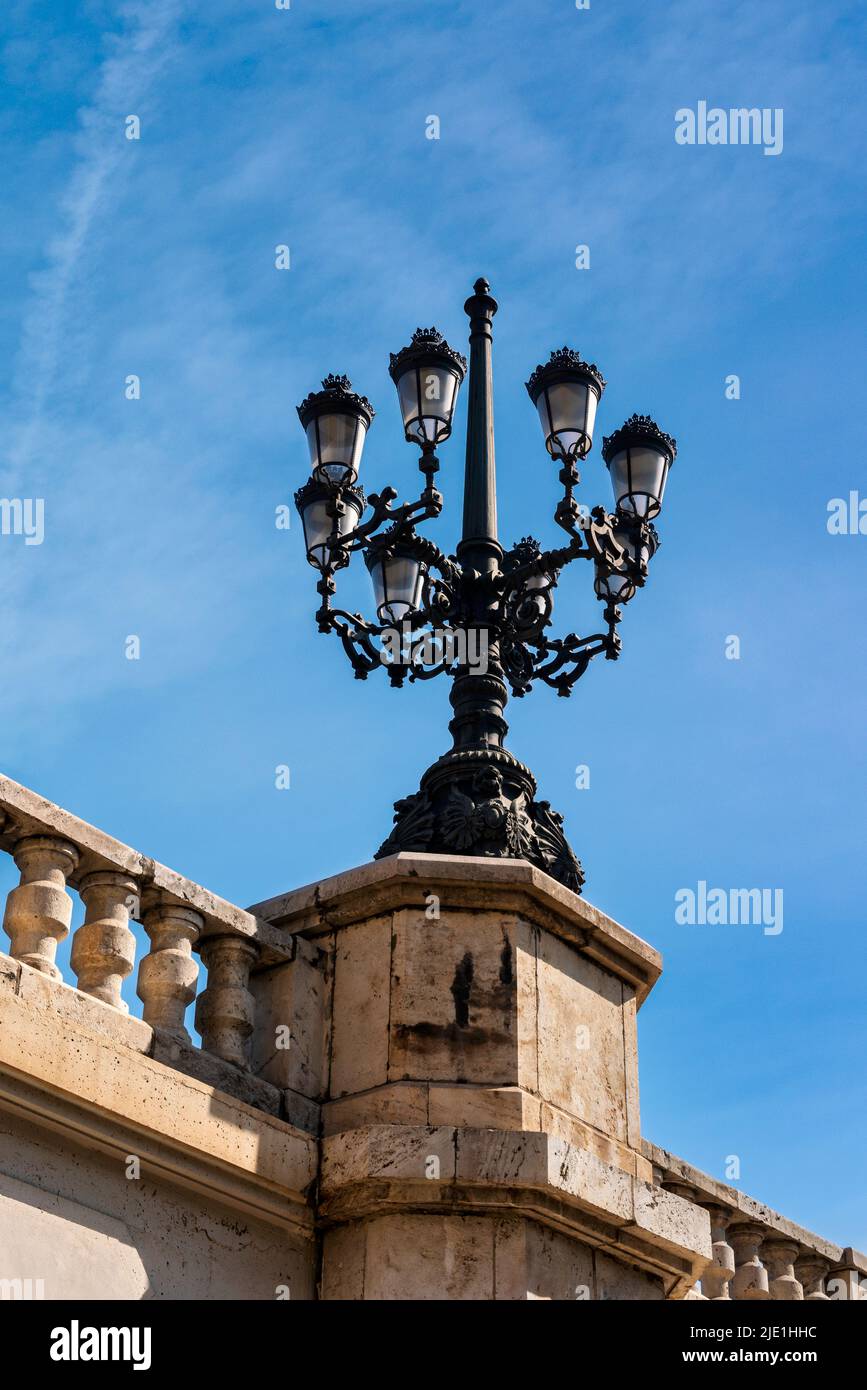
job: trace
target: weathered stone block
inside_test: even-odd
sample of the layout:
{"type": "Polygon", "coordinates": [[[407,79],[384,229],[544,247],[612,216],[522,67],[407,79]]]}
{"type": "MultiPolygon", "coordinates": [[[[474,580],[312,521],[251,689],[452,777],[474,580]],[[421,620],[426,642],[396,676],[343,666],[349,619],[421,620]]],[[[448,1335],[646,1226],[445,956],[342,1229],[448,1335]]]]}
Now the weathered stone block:
{"type": "Polygon", "coordinates": [[[428,1117],[430,1125],[452,1125],[463,1128],[484,1128],[524,1130],[540,1130],[540,1103],[537,1097],[518,1087],[488,1087],[473,1085],[433,1084],[429,1086],[428,1117]]]}
{"type": "Polygon", "coordinates": [[[324,1093],[327,1085],[329,1041],[331,977],[330,971],[331,952],[315,943],[299,938],[296,943],[293,961],[251,976],[250,989],[256,1008],[256,1020],[251,1049],[251,1070],[265,1080],[317,1101],[324,1093]]]}
{"type": "Polygon", "coordinates": [[[494,1291],[492,1250],[493,1232],[491,1222],[482,1217],[454,1215],[407,1215],[382,1218],[368,1224],[366,1257],[365,1298],[382,1300],[492,1300],[494,1291]]]}
{"type": "Polygon", "coordinates": [[[599,1132],[625,1141],[627,1136],[626,1101],[627,1090],[624,1039],[623,989],[620,980],[581,955],[577,949],[547,933],[540,933],[538,952],[538,1040],[540,1096],[594,1126],[599,1132]]]}
{"type": "Polygon", "coordinates": [[[364,1300],[364,1288],[366,1224],[360,1223],[335,1228],[325,1232],[323,1239],[321,1286],[321,1299],[328,1301],[364,1300]]]}
{"type": "Polygon", "coordinates": [[[389,1027],[392,936],[391,917],[380,917],[342,929],[336,941],[330,1092],[333,1098],[384,1084],[388,1079],[389,1027]]]}
{"type": "Polygon", "coordinates": [[[581,1301],[592,1300],[595,1296],[593,1250],[572,1238],[533,1221],[524,1222],[524,1298],[531,1300],[581,1301]]]}
{"type": "Polygon", "coordinates": [[[13,993],[17,993],[19,979],[22,967],[19,963],[7,955],[0,953],[0,989],[13,993]]]}
{"type": "Polygon", "coordinates": [[[291,1124],[313,1135],[318,1135],[321,1129],[321,1107],[318,1103],[298,1094],[290,1089],[285,1089],[282,1093],[281,1116],[291,1124]]]}
{"type": "Polygon", "coordinates": [[[335,1190],[368,1180],[399,1179],[422,1183],[451,1182],[455,1176],[455,1132],[451,1128],[431,1129],[398,1126],[372,1126],[353,1131],[346,1131],[323,1140],[320,1182],[323,1195],[327,1196],[335,1190]]]}
{"type": "Polygon", "coordinates": [[[643,1181],[635,1184],[634,1210],[636,1226],[645,1234],[652,1235],[659,1243],[673,1250],[691,1248],[710,1260],[712,1254],[709,1215],[704,1209],[658,1186],[643,1181]]]}
{"type": "Polygon", "coordinates": [[[599,1300],[638,1301],[657,1301],[665,1299],[665,1292],[662,1280],[657,1276],[639,1269],[602,1252],[597,1252],[595,1258],[595,1297],[599,1300]]]}
{"type": "Polygon", "coordinates": [[[509,1085],[519,1083],[524,1076],[535,1085],[535,1050],[530,1019],[535,1013],[535,948],[531,931],[514,916],[446,911],[439,920],[429,920],[423,912],[407,909],[394,913],[394,942],[389,1079],[415,1079],[509,1085]]]}
{"type": "Polygon", "coordinates": [[[37,970],[21,964],[17,996],[23,1002],[66,1021],[73,1028],[80,1028],[142,1053],[148,1053],[152,1046],[153,1030],[140,1019],[131,1017],[98,999],[61,982],[56,981],[37,970]]]}
{"type": "MultiPolygon", "coordinates": [[[[389,1084],[358,1095],[345,1097],[328,1102],[323,1108],[323,1133],[328,1135],[363,1126],[389,1124],[424,1125],[429,1122],[428,1087],[423,1084],[404,1082],[389,1084]]],[[[429,1123],[449,1123],[445,1120],[429,1123]]]]}

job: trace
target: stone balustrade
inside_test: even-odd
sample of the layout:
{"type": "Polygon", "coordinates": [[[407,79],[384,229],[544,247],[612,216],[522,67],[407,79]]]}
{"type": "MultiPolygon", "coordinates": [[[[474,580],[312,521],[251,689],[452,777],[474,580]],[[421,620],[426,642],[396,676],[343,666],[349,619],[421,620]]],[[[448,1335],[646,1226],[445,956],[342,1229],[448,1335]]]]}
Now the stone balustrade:
{"type": "Polygon", "coordinates": [[[249,1071],[250,1040],[254,1026],[254,998],[249,987],[251,974],[292,960],[294,944],[286,932],[216,896],[5,777],[0,777],[0,848],[12,856],[20,874],[20,883],[8,895],[3,921],[12,959],[57,982],[62,979],[56,960],[58,946],[70,933],[76,891],[84,904],[84,922],[73,932],[70,961],[76,989],[123,1015],[129,1011],[120,994],[124,981],[135,969],[136,939],[129,922],[142,923],[151,947],[139,964],[136,991],[143,1004],[143,1019],[155,1032],[154,1056],[181,1065],[193,1049],[183,1020],[189,1004],[196,999],[196,1023],[206,1052],[240,1070],[249,1071]],[[208,969],[207,987],[197,996],[198,954],[208,969]]]}
{"type": "Polygon", "coordinates": [[[8,893],[3,925],[11,945],[0,957],[0,1108],[45,1115],[78,1143],[86,1130],[103,1152],[107,1110],[115,1112],[114,1146],[121,1158],[146,1150],[156,1170],[190,1182],[191,1162],[208,1192],[216,1185],[246,1209],[294,1224],[306,1240],[322,1223],[324,1298],[405,1296],[392,1260],[393,1222],[402,1222],[398,1253],[420,1289],[452,1275],[454,1242],[471,1241],[463,1267],[488,1270],[490,1281],[451,1296],[470,1297],[600,1297],[760,1301],[852,1300],[867,1297],[867,1256],[826,1241],[640,1137],[635,1012],[660,973],[653,948],[528,864],[400,854],[241,910],[4,777],[0,777],[0,850],[11,856],[21,879],[8,893]],[[143,1017],[132,1018],[121,993],[136,971],[137,945],[146,939],[135,982],[143,1017]],[[454,982],[465,980],[471,962],[473,1020],[460,1015],[454,982]],[[604,1045],[591,1054],[561,1044],[586,1032],[588,1021],[604,1045]],[[62,978],[57,947],[70,937],[71,981],[62,978]],[[202,1046],[194,1048],[184,1021],[192,1003],[202,1046]]]}
{"type": "Polygon", "coordinates": [[[713,1261],[688,1297],[712,1300],[762,1301],[841,1300],[867,1299],[867,1257],[850,1247],[839,1247],[794,1224],[760,1202],[694,1168],[673,1155],[644,1140],[644,1154],[653,1164],[654,1180],[659,1186],[705,1209],[710,1216],[713,1261]]]}

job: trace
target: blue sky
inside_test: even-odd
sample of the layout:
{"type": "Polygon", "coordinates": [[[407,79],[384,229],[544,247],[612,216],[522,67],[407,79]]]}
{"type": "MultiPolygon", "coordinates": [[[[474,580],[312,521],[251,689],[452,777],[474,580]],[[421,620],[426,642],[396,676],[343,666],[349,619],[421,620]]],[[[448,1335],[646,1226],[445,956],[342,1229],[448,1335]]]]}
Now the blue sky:
{"type": "MultiPolygon", "coordinates": [[[[566,341],[600,365],[608,380],[597,434],[644,410],[679,439],[650,583],[625,613],[621,662],[594,664],[567,703],[545,688],[510,706],[511,744],[559,810],[588,874],[586,897],[664,952],[665,974],[641,1014],[642,1126],[648,1137],[718,1176],[735,1153],[744,1190],[839,1243],[867,1247],[865,1079],[865,536],[829,536],[827,502],[866,487],[860,409],[863,396],[865,19],[857,3],[667,4],[502,0],[499,4],[296,0],[283,12],[267,0],[50,5],[6,0],[0,37],[5,216],[0,223],[1,497],[45,498],[45,544],[0,536],[0,766],[13,777],[228,898],[244,905],[368,859],[390,825],[391,804],[448,745],[445,682],[392,692],[385,679],[355,683],[338,643],[316,634],[314,576],[302,556],[300,527],[277,531],[273,515],[306,476],[306,447],[293,407],[329,371],[345,371],[376,406],[362,480],[415,493],[419,474],[401,434],[387,356],[433,322],[460,348],[467,332],[461,304],[480,273],[496,293],[495,386],[501,538],[508,544],[529,531],[552,544],[558,485],[522,384],[535,363],[566,341]],[[783,888],[784,931],[675,924],[674,893],[701,880],[714,886],[783,888]],[[674,112],[698,104],[784,109],[784,150],[677,145],[674,112]],[[292,270],[274,270],[274,246],[291,246],[292,270]],[[291,791],[275,789],[274,767],[291,766],[291,791]],[[141,140],[123,138],[127,115],[141,117],[141,140]],[[590,270],[575,269],[575,245],[590,245],[590,270]],[[141,400],[124,399],[129,373],[141,376],[141,400]],[[576,764],[590,765],[590,790],[575,789],[576,764]],[[141,660],[125,659],[127,635],[141,637],[141,660]],[[740,376],[741,399],[726,400],[725,377],[740,376]],[[441,139],[424,138],[428,115],[440,116],[441,139]],[[741,638],[741,660],[725,659],[730,634],[741,638]]],[[[464,403],[439,476],[447,504],[435,538],[450,549],[459,537],[464,403]]],[[[559,589],[558,629],[595,625],[598,615],[582,565],[559,589]]],[[[583,469],[582,501],[609,503],[608,479],[596,449],[583,469]]],[[[349,607],[370,606],[364,568],[341,589],[349,607]]]]}

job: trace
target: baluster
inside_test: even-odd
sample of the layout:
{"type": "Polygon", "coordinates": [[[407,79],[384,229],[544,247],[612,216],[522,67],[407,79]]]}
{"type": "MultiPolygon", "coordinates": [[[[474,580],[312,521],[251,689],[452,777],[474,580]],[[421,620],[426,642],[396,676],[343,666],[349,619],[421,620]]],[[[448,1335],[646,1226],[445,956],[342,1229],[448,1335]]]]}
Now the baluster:
{"type": "Polygon", "coordinates": [[[713,1257],[713,1264],[706,1269],[702,1277],[702,1290],[710,1301],[731,1301],[729,1285],[735,1274],[735,1253],[727,1238],[727,1230],[732,1214],[729,1209],[715,1204],[705,1204],[711,1219],[711,1233],[713,1257]]]}
{"type": "Polygon", "coordinates": [[[795,1275],[794,1266],[797,1261],[800,1247],[797,1242],[782,1237],[772,1236],[764,1241],[761,1249],[762,1257],[768,1269],[770,1298],[774,1300],[785,1301],[801,1301],[804,1296],[801,1284],[795,1275]]]}
{"type": "Polygon", "coordinates": [[[830,1267],[830,1262],[823,1257],[812,1252],[805,1252],[797,1262],[797,1274],[803,1286],[803,1296],[805,1301],[827,1300],[828,1296],[824,1287],[825,1276],[830,1267]]]}
{"type": "Polygon", "coordinates": [[[86,906],[85,921],[73,936],[71,962],[80,990],[123,1012],[128,1012],[128,1006],[121,998],[122,982],[132,970],[135,956],[135,938],[128,925],[130,916],[137,916],[139,910],[138,885],[134,879],[120,871],[97,871],[86,875],[79,884],[79,892],[86,906]]]}
{"type": "Polygon", "coordinates": [[[190,1036],[184,1024],[185,1009],[195,997],[199,966],[191,951],[204,925],[204,919],[197,911],[167,901],[160,893],[145,893],[142,903],[142,921],[151,943],[150,953],[140,963],[136,992],[143,1003],[143,1018],[146,1023],[164,1030],[179,1041],[190,1044],[190,1036]]]}
{"type": "Polygon", "coordinates": [[[735,1256],[735,1272],[731,1287],[734,1300],[767,1300],[769,1296],[768,1273],[762,1264],[759,1255],[759,1250],[768,1228],[757,1223],[746,1222],[728,1227],[735,1256]]]}
{"type": "Polygon", "coordinates": [[[238,936],[210,937],[201,944],[200,953],[208,969],[207,987],[196,1002],[196,1026],[201,1034],[204,1048],[240,1068],[248,1068],[248,1041],[253,1030],[254,1000],[248,988],[250,971],[258,956],[258,947],[247,938],[238,936]]]}
{"type": "Polygon", "coordinates": [[[79,863],[79,854],[74,844],[61,838],[45,836],[24,837],[15,844],[13,856],[22,880],[8,895],[4,918],[4,928],[11,940],[11,956],[54,980],[60,981],[63,977],[55,962],[57,946],[68,934],[74,905],[66,889],[67,880],[79,863]]]}

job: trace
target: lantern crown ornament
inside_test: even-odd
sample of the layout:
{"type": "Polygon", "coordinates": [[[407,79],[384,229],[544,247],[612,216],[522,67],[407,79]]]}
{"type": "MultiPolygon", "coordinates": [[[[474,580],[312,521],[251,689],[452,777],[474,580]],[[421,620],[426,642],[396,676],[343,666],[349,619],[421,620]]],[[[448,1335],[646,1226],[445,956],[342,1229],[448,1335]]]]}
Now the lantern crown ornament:
{"type": "Polygon", "coordinates": [[[626,447],[642,443],[655,444],[668,453],[672,464],[677,454],[676,440],[662,430],[649,415],[634,414],[611,435],[603,437],[602,454],[606,462],[615,454],[626,447]]]}
{"type": "Polygon", "coordinates": [[[303,427],[306,429],[308,419],[315,413],[327,413],[328,408],[346,406],[358,410],[367,420],[368,428],[376,413],[367,398],[352,391],[352,383],[347,375],[328,374],[322,381],[322,389],[317,392],[311,392],[296,408],[303,427]]]}
{"type": "Polygon", "coordinates": [[[508,557],[508,566],[510,570],[540,558],[542,553],[540,544],[533,536],[522,537],[512,548],[508,557]]]}
{"type": "Polygon", "coordinates": [[[584,376],[596,386],[597,394],[600,398],[607,384],[596,364],[586,362],[578,351],[567,346],[551,351],[548,363],[537,365],[526,383],[526,388],[534,404],[545,380],[556,379],[558,374],[566,376],[573,374],[584,376]]]}
{"type": "Polygon", "coordinates": [[[467,373],[467,361],[436,328],[418,328],[407,346],[390,355],[389,373],[396,387],[405,440],[416,446],[423,484],[417,500],[400,503],[393,487],[365,494],[357,483],[363,445],[375,413],[366,397],[354,393],[347,377],[331,376],[297,408],[310,450],[311,475],[296,494],[309,562],[318,572],[318,630],[337,633],[358,680],[384,669],[393,688],[445,674],[451,678],[452,746],[423,774],[418,790],[396,802],[393,826],[375,857],[403,851],[524,858],[577,893],[583,887],[585,872],[565,837],[562,817],[537,796],[535,776],[505,747],[507,693],[520,698],[541,682],[566,699],[595,656],[618,660],[622,609],[645,583],[660,541],[651,520],[659,513],[668,472],[676,454],[675,442],[648,417],[634,415],[602,445],[614,492],[615,511],[577,503],[578,463],[591,453],[596,416],[606,385],[599,368],[570,347],[556,348],[525,384],[538,413],[547,452],[558,464],[562,491],[553,520],[568,536],[565,544],[547,549],[529,535],[505,552],[497,535],[492,368],[493,320],[498,308],[487,280],[479,277],[464,307],[471,324],[462,539],[451,556],[416,529],[440,515],[444,501],[434,481],[441,464],[435,450],[451,436],[459,391],[467,373]],[[593,591],[604,607],[597,632],[551,637],[555,593],[562,569],[582,558],[593,566],[593,591]],[[336,577],[362,551],[373,589],[375,621],[335,606],[336,577]]]}
{"type": "Polygon", "coordinates": [[[429,328],[417,328],[413,334],[410,344],[396,353],[390,353],[389,373],[396,384],[406,367],[420,361],[424,363],[436,358],[442,358],[443,362],[454,369],[462,381],[467,371],[467,359],[448,344],[444,336],[434,327],[429,328]]]}

